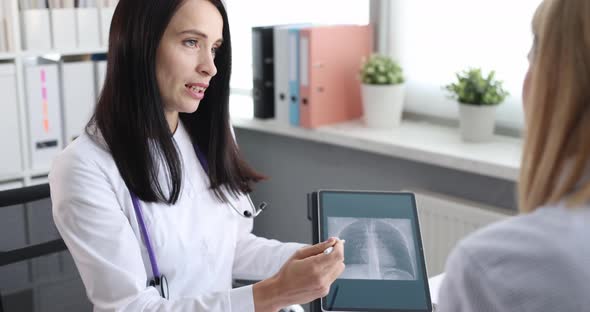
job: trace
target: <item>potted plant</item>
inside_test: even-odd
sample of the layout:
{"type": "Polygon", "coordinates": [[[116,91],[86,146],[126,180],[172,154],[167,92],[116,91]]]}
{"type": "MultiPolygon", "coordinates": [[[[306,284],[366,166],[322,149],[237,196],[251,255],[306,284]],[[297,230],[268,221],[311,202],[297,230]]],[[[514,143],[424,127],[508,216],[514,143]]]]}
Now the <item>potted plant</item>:
{"type": "Polygon", "coordinates": [[[400,125],[404,99],[404,79],[402,70],[400,65],[387,56],[377,54],[373,54],[367,59],[363,61],[360,72],[360,76],[362,84],[361,88],[364,116],[365,123],[370,127],[381,128],[393,128],[400,125]]]}
{"type": "Polygon", "coordinates": [[[495,112],[498,105],[502,103],[509,94],[502,86],[502,82],[495,79],[495,72],[491,71],[487,76],[483,75],[481,69],[477,68],[472,68],[456,74],[457,81],[443,87],[449,92],[450,98],[459,102],[459,115],[461,136],[464,141],[473,142],[483,142],[491,139],[494,131],[495,117],[495,112]]]}

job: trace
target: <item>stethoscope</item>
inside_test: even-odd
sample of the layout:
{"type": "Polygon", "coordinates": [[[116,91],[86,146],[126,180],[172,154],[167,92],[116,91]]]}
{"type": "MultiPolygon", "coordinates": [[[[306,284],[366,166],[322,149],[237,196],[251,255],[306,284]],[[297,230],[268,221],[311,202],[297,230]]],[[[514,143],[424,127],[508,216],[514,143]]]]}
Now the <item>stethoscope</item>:
{"type": "MultiPolygon", "coordinates": [[[[138,223],[140,227],[140,230],[145,242],[151,266],[153,277],[147,281],[147,285],[155,287],[163,298],[169,299],[169,292],[168,281],[164,274],[160,273],[153,248],[151,242],[149,234],[145,225],[141,209],[141,204],[138,198],[133,192],[129,191],[132,201],[138,223]]],[[[258,209],[256,209],[249,195],[246,196],[250,204],[251,211],[246,210],[241,213],[233,203],[229,202],[228,203],[239,215],[245,218],[255,218],[267,207],[267,203],[263,202],[259,205],[258,209]]],[[[206,157],[200,150],[196,144],[193,144],[195,151],[201,165],[206,172],[208,172],[208,165],[206,157]]]]}

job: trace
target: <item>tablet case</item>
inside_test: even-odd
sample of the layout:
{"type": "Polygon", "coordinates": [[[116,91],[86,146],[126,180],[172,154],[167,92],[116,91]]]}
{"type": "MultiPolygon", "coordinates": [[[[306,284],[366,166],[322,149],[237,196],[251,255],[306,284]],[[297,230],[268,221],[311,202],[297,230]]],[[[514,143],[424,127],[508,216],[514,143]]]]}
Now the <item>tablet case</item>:
{"type": "MultiPolygon", "coordinates": [[[[319,243],[319,231],[318,226],[319,222],[318,217],[318,192],[307,193],[307,218],[311,221],[312,225],[312,244],[316,244],[319,243]]],[[[322,312],[320,298],[310,302],[310,312],[322,312]]],[[[433,311],[436,311],[436,305],[433,304],[433,311]]]]}
{"type": "MultiPolygon", "coordinates": [[[[318,217],[318,200],[317,196],[318,196],[317,192],[314,192],[307,194],[307,206],[308,218],[312,224],[312,243],[315,244],[319,243],[319,239],[318,224],[319,224],[318,217]]],[[[321,305],[320,298],[310,302],[310,312],[321,312],[321,305]]]]}

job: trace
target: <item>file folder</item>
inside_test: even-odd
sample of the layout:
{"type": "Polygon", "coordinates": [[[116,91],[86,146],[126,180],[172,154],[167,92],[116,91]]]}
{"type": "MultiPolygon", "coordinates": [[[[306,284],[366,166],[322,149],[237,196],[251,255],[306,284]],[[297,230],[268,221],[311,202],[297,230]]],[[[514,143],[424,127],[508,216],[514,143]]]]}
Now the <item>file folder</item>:
{"type": "Polygon", "coordinates": [[[254,117],[263,119],[270,118],[274,118],[274,60],[273,27],[252,27],[252,45],[253,67],[253,89],[254,117]]]}
{"type": "Polygon", "coordinates": [[[275,119],[282,124],[289,125],[289,53],[289,26],[278,26],[273,29],[274,42],[274,107],[275,119]]]}
{"type": "MultiPolygon", "coordinates": [[[[275,96],[274,100],[275,108],[275,119],[281,123],[286,125],[290,124],[291,99],[290,90],[290,76],[292,71],[297,71],[296,67],[298,63],[296,60],[298,54],[295,52],[295,48],[290,46],[290,29],[298,29],[311,26],[310,24],[293,24],[289,25],[275,26],[274,31],[274,74],[275,84],[274,82],[275,96]],[[295,65],[290,66],[292,57],[295,65]]],[[[293,125],[298,125],[298,122],[294,122],[293,125]]],[[[295,111],[293,115],[297,113],[295,111]]]]}
{"type": "Polygon", "coordinates": [[[4,6],[5,6],[4,2],[0,2],[0,52],[4,52],[8,51],[7,42],[7,30],[6,32],[7,19],[8,13],[4,13],[4,6]]]}
{"type": "Polygon", "coordinates": [[[3,2],[4,7],[5,29],[6,51],[11,52],[16,51],[16,44],[14,36],[15,34],[14,26],[13,22],[16,17],[11,14],[13,11],[13,7],[15,3],[9,1],[3,2]]]}
{"type": "Polygon", "coordinates": [[[95,94],[94,71],[94,64],[90,61],[84,62],[67,62],[61,64],[61,82],[63,98],[64,143],[68,144],[81,134],[84,130],[85,126],[91,117],[96,100],[95,94]]]}
{"type": "Polygon", "coordinates": [[[57,64],[44,64],[40,65],[29,65],[25,66],[25,92],[28,115],[29,137],[30,163],[32,170],[48,170],[53,159],[62,148],[62,136],[58,69],[57,64]]]}
{"type": "Polygon", "coordinates": [[[372,29],[370,25],[338,25],[336,26],[320,26],[301,29],[299,36],[300,64],[300,94],[301,100],[299,101],[300,121],[302,127],[312,128],[359,118],[362,116],[361,83],[359,77],[359,70],[363,59],[370,56],[372,49],[372,29]]]}
{"type": "Polygon", "coordinates": [[[300,28],[292,28],[288,30],[289,36],[289,53],[288,51],[289,59],[289,119],[292,126],[300,126],[300,114],[299,110],[300,94],[300,67],[299,63],[300,57],[299,36],[300,28]]]}
{"type": "Polygon", "coordinates": [[[14,64],[11,63],[7,64],[0,64],[0,93],[2,96],[2,101],[0,105],[0,141],[4,146],[0,155],[0,175],[18,174],[22,172],[21,144],[19,130],[17,104],[17,98],[16,69],[14,64]]]}

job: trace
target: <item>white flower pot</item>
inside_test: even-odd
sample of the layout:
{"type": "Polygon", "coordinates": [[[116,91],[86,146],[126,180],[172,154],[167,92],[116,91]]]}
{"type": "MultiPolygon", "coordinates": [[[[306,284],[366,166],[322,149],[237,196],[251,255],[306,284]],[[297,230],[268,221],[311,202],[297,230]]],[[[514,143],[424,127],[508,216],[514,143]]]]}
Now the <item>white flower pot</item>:
{"type": "Polygon", "coordinates": [[[405,89],[405,84],[391,85],[374,85],[362,84],[361,88],[362,92],[362,100],[363,104],[364,120],[367,126],[373,128],[392,129],[398,126],[401,122],[401,117],[403,108],[405,89]]]}
{"type": "Polygon", "coordinates": [[[495,121],[495,114],[497,105],[468,105],[459,103],[460,129],[462,139],[467,142],[482,142],[489,141],[493,137],[495,121]]]}

